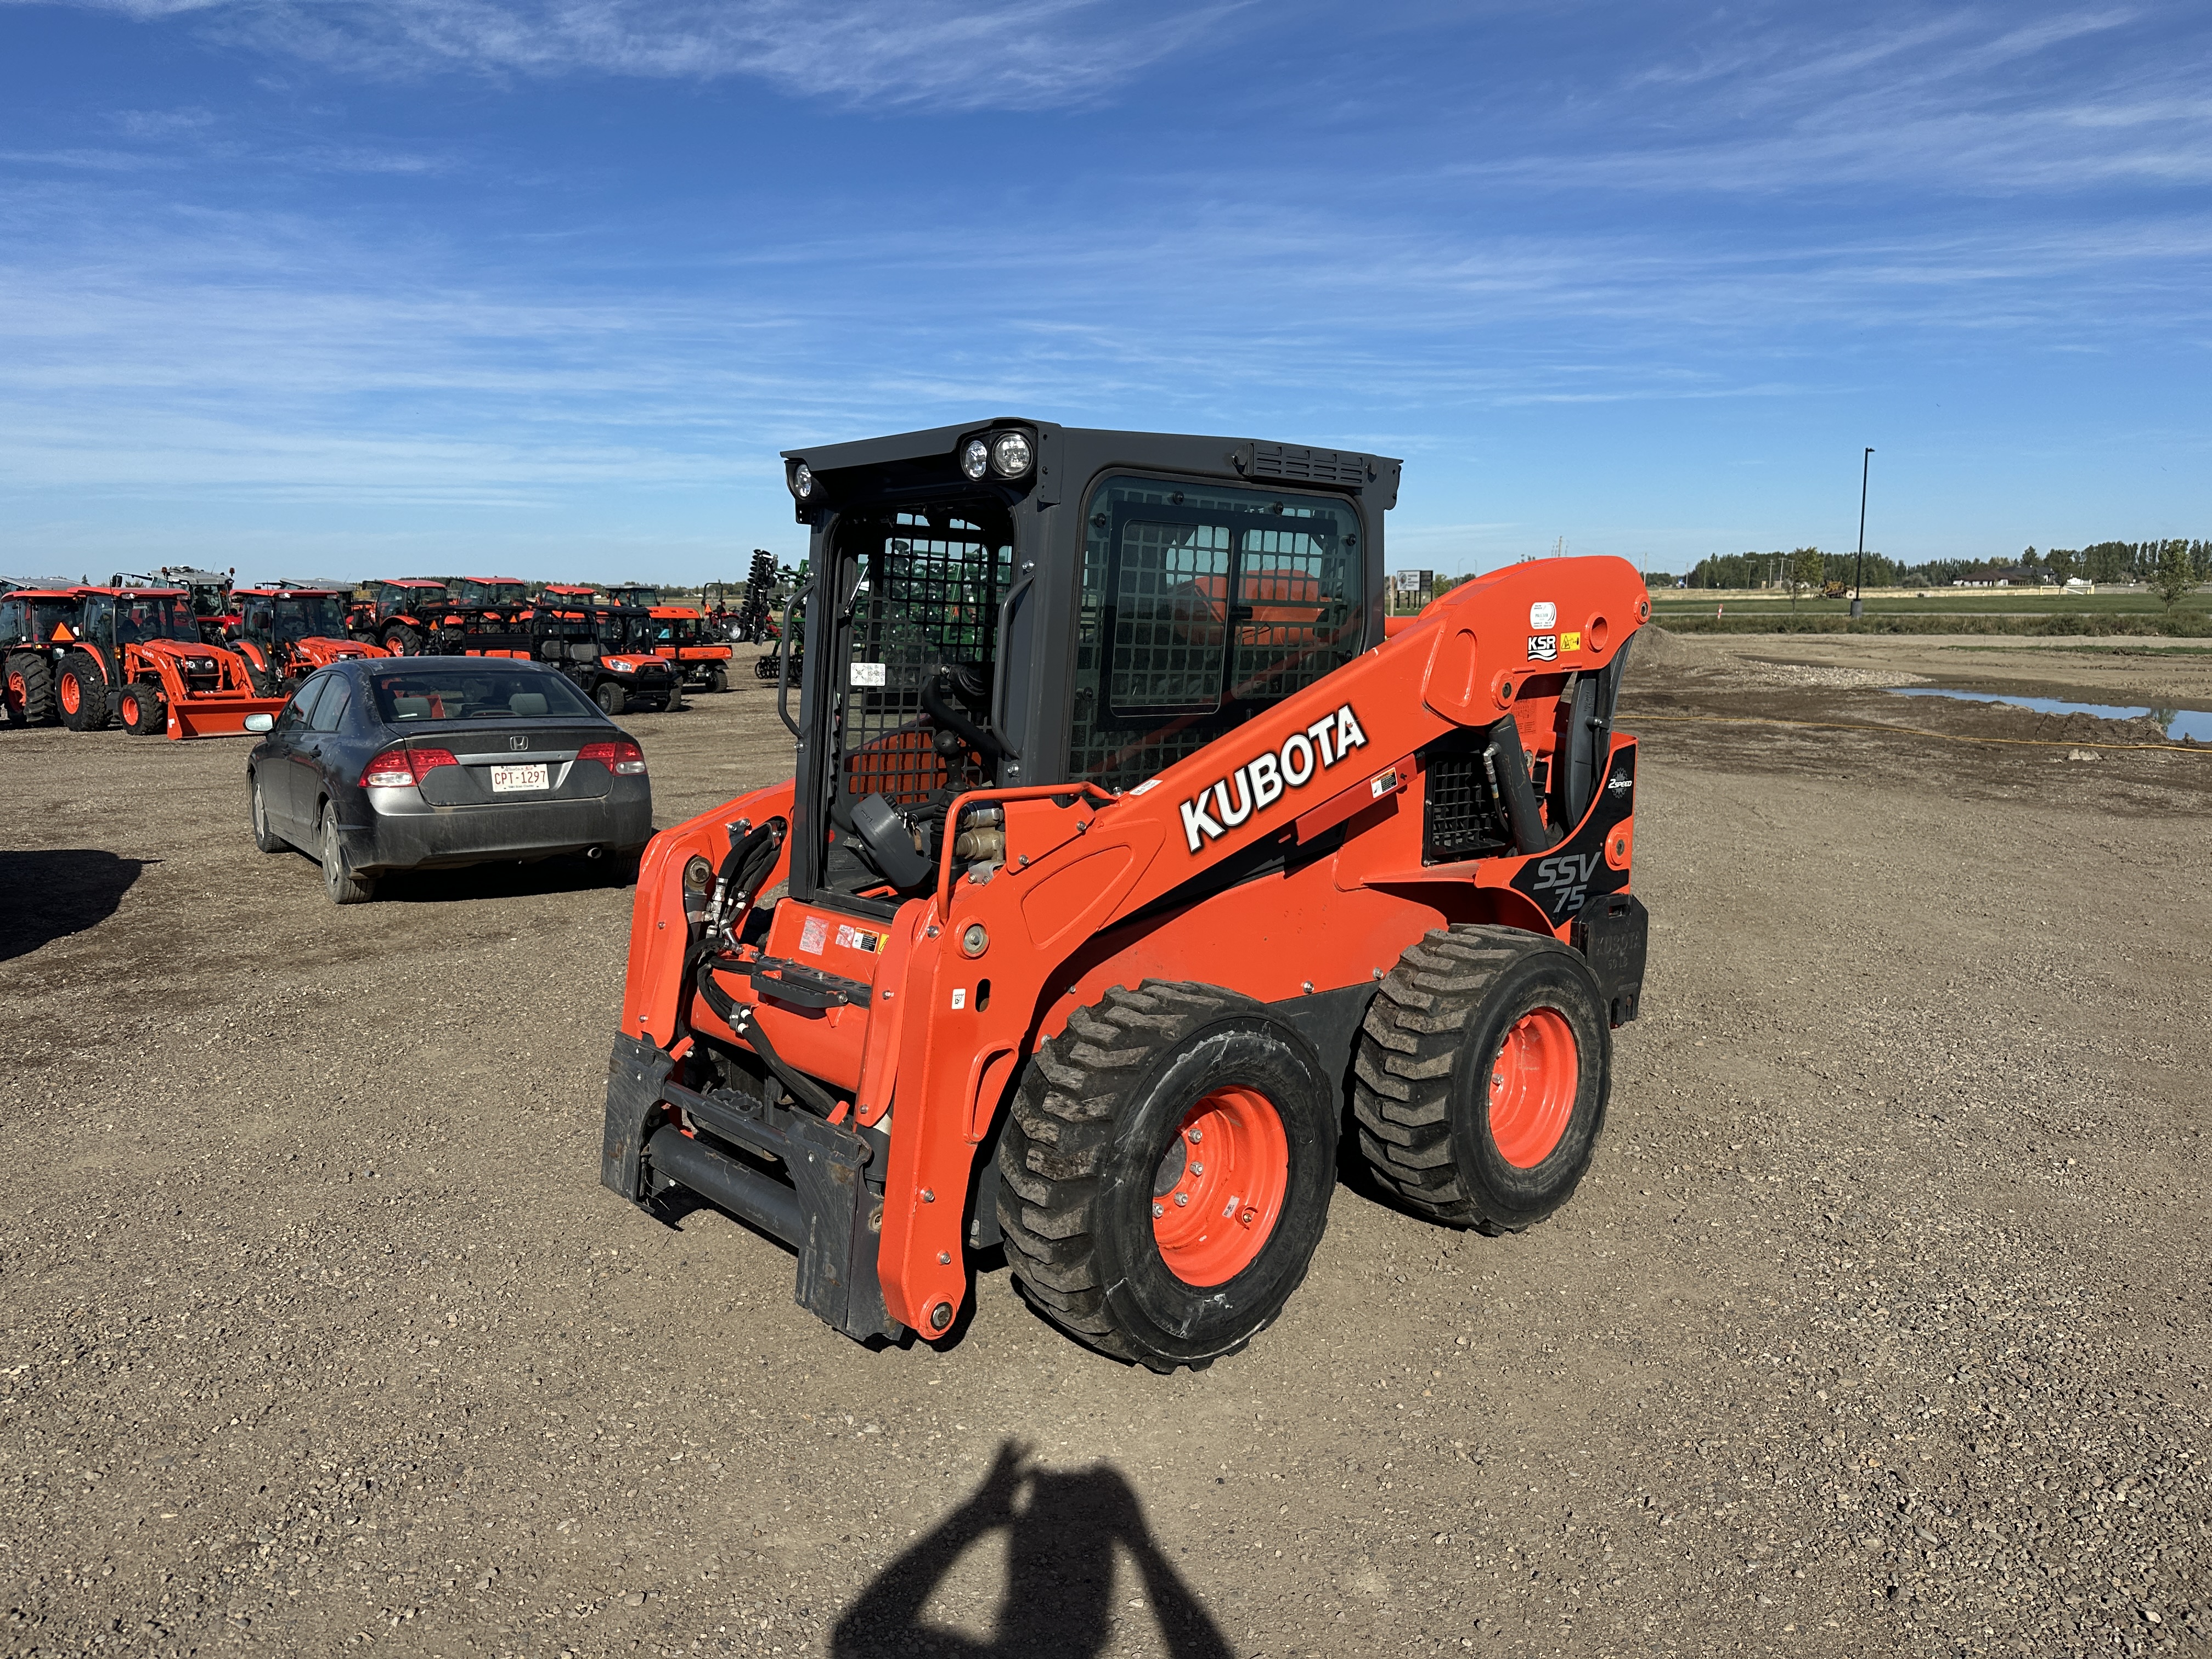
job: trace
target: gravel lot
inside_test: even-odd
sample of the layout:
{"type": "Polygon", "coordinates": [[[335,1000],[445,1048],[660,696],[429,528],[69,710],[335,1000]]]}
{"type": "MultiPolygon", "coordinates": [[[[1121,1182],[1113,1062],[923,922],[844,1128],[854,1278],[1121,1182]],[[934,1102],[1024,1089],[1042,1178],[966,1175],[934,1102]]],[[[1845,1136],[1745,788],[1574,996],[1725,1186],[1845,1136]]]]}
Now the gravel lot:
{"type": "MultiPolygon", "coordinates": [[[[1907,676],[2160,702],[2212,695],[2211,658],[2000,654],[1957,641],[1656,640],[1626,699],[1645,743],[1638,884],[1656,916],[1645,1018],[1620,1034],[1613,1116],[1590,1181],[1553,1224],[1504,1240],[1443,1232],[1343,1190],[1308,1285],[1251,1350],[1202,1374],[1157,1377],[1079,1350],[1026,1311],[997,1270],[957,1343],[867,1352],[794,1307],[789,1255],[712,1212],[667,1231],[596,1186],[603,1074],[622,971],[629,896],[579,869],[504,870],[392,883],[374,906],[333,909],[304,860],[255,854],[244,824],[243,744],[5,731],[11,786],[0,812],[5,1110],[19,1149],[0,1174],[0,1534],[10,1652],[575,1654],[2042,1654],[2199,1651],[2212,1634],[2205,1291],[2212,1251],[2205,1175],[2212,757],[2166,753],[1948,741],[2033,732],[2033,717],[1887,696],[1907,676]]],[[[790,745],[750,680],[684,713],[639,717],[664,823],[788,770],[790,745]]]]}

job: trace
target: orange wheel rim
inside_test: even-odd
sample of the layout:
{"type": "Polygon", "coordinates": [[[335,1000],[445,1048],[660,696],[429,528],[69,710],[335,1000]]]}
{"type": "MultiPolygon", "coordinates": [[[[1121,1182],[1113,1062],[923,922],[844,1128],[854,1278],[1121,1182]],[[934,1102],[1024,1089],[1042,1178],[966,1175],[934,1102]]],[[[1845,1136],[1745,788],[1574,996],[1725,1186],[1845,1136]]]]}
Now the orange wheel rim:
{"type": "Polygon", "coordinates": [[[1536,1167],[1558,1147],[1571,1116],[1579,1082],[1578,1051],[1572,1028],[1557,1010],[1539,1007],[1517,1020],[1506,1035],[1493,1062],[1490,1086],[1489,1123],[1493,1141],[1504,1162],[1520,1170],[1536,1167]]]}
{"type": "Polygon", "coordinates": [[[125,723],[134,725],[137,723],[139,716],[138,702],[135,694],[126,694],[122,702],[120,711],[121,716],[125,723]]]}
{"type": "Polygon", "coordinates": [[[78,712],[82,701],[81,688],[76,676],[71,674],[62,677],[59,692],[59,700],[65,711],[73,714],[78,712]]]}
{"type": "Polygon", "coordinates": [[[1213,1090],[1188,1109],[1156,1173],[1152,1202],[1154,1237],[1163,1261],[1174,1277],[1194,1286],[1224,1284],[1251,1264],[1263,1249],[1280,1216],[1290,1174],[1287,1140],[1280,1114],[1265,1095],[1251,1088],[1236,1085],[1213,1090]]]}

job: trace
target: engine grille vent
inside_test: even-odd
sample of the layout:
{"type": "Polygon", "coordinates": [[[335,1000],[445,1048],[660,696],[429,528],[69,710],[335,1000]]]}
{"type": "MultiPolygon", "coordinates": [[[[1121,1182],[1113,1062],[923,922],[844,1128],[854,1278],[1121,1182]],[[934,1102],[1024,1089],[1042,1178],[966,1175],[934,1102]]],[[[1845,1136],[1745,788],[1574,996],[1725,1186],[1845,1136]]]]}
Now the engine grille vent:
{"type": "Polygon", "coordinates": [[[1423,857],[1425,865],[1459,861],[1510,849],[1512,845],[1509,825],[1483,767],[1480,732],[1449,739],[1424,753],[1425,784],[1423,857]]]}

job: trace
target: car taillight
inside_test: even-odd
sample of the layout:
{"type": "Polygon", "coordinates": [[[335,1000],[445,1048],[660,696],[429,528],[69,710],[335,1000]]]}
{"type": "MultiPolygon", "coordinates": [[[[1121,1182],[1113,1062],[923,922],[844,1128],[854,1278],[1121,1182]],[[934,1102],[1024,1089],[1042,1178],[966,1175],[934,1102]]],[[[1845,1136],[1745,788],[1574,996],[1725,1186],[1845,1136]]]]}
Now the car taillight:
{"type": "Polygon", "coordinates": [[[359,781],[362,787],[390,787],[418,785],[432,769],[459,764],[453,752],[441,749],[413,750],[397,748],[380,753],[368,763],[359,781]]]}
{"type": "Polygon", "coordinates": [[[641,748],[633,739],[624,738],[611,741],[598,741],[586,744],[578,750],[578,760],[596,760],[607,766],[611,772],[622,775],[641,775],[647,773],[647,764],[641,748]]]}

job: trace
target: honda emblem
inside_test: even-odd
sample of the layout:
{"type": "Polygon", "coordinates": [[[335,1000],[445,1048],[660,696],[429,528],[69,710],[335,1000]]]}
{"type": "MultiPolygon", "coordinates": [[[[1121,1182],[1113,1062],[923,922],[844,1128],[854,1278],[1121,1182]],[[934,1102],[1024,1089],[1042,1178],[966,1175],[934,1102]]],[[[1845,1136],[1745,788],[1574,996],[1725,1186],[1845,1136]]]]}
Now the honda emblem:
{"type": "Polygon", "coordinates": [[[509,749],[515,751],[526,750],[529,745],[529,738],[526,735],[512,735],[507,739],[509,749]]]}

